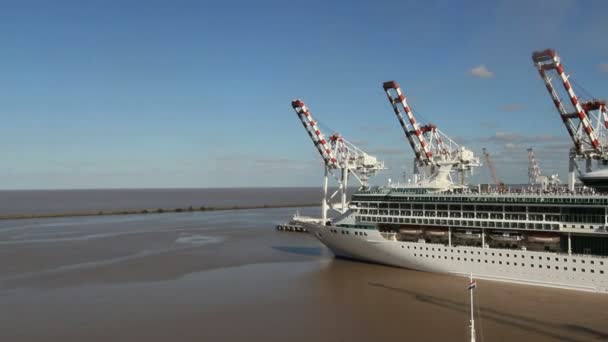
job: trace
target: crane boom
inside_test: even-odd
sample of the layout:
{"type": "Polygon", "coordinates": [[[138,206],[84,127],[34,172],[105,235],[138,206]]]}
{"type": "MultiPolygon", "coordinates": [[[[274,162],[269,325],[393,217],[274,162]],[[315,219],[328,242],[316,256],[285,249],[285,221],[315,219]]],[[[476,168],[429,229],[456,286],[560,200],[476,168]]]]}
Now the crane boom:
{"type": "Polygon", "coordinates": [[[302,123],[314,144],[318,150],[328,168],[333,169],[338,168],[336,157],[331,149],[329,144],[320,130],[317,125],[305,104],[299,99],[292,101],[292,106],[302,123]]]}
{"type": "Polygon", "coordinates": [[[498,177],[494,164],[491,158],[489,153],[488,153],[486,148],[482,148],[482,152],[490,173],[490,175],[492,179],[497,186],[501,187],[504,185],[503,184],[498,177]]]}
{"type": "Polygon", "coordinates": [[[338,211],[343,214],[348,209],[347,196],[348,181],[349,175],[354,176],[365,189],[369,186],[368,181],[370,177],[374,175],[379,171],[384,169],[384,163],[369,155],[349,142],[337,133],[331,135],[327,141],[310,112],[302,100],[298,99],[292,101],[292,106],[314,144],[324,161],[323,198],[321,203],[322,211],[322,219],[323,225],[327,224],[327,217],[328,207],[338,211]],[[335,178],[338,184],[338,189],[330,196],[328,196],[328,182],[330,173],[335,178]],[[338,192],[341,194],[339,206],[333,205],[329,202],[338,192]],[[334,172],[341,172],[339,176],[334,172]]]}
{"type": "Polygon", "coordinates": [[[593,110],[601,110],[604,123],[604,126],[608,128],[608,122],[605,114],[606,110],[606,105],[605,101],[599,101],[581,102],[575,93],[568,76],[564,73],[564,68],[555,50],[548,49],[532,53],[532,59],[552,98],[553,102],[557,109],[566,128],[574,143],[576,152],[579,156],[583,156],[589,158],[597,158],[602,157],[602,146],[595,128],[590,119],[589,112],[593,110]],[[567,94],[571,107],[567,102],[562,100],[557,90],[553,85],[550,73],[556,73],[560,80],[567,94]]]}
{"type": "Polygon", "coordinates": [[[433,165],[432,154],[426,141],[423,134],[423,129],[428,130],[432,128],[429,126],[420,127],[406,101],[406,98],[399,86],[395,81],[383,82],[383,87],[406,136],[415,154],[417,160],[426,165],[433,165]],[[406,121],[402,114],[404,112],[409,119],[406,121]]]}
{"type": "Polygon", "coordinates": [[[478,158],[474,156],[473,152],[459,145],[446,135],[433,124],[420,125],[415,118],[411,109],[406,102],[406,98],[399,85],[394,81],[383,82],[383,88],[406,136],[415,154],[415,172],[420,171],[428,179],[424,180],[426,186],[438,189],[447,189],[453,187],[452,176],[453,171],[458,173],[460,186],[464,186],[467,175],[472,173],[473,168],[480,165],[478,158]],[[403,116],[404,112],[408,119],[403,116]]]}

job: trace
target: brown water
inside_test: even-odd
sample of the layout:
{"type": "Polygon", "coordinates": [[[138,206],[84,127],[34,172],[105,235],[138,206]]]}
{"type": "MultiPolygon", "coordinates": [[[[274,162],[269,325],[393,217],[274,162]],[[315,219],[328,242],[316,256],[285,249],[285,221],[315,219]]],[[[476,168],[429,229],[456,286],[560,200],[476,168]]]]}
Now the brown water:
{"type": "MultiPolygon", "coordinates": [[[[278,232],[272,227],[293,213],[289,208],[135,216],[0,221],[0,341],[376,341],[467,341],[468,309],[467,279],[335,259],[320,243],[307,234],[278,232]]],[[[608,339],[608,296],[596,294],[483,281],[479,281],[476,292],[478,341],[588,341],[608,339]]]]}

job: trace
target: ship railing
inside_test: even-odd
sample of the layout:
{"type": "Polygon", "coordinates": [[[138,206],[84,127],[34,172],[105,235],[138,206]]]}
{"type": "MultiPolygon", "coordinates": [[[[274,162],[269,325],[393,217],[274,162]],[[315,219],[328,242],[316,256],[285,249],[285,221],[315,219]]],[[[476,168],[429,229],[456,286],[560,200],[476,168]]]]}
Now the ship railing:
{"type": "Polygon", "coordinates": [[[558,191],[552,192],[543,192],[519,191],[511,190],[503,192],[484,192],[480,193],[476,192],[468,192],[464,193],[447,191],[431,193],[427,193],[418,191],[401,191],[398,189],[388,189],[384,190],[370,190],[360,191],[356,194],[367,195],[387,195],[393,193],[400,193],[416,195],[443,196],[460,196],[464,194],[474,196],[491,196],[495,197],[506,196],[532,197],[545,196],[570,197],[606,197],[608,194],[599,192],[562,192],[558,191]]]}
{"type": "Polygon", "coordinates": [[[608,256],[604,255],[586,254],[572,253],[570,254],[566,252],[556,252],[555,254],[561,257],[569,257],[592,259],[592,258],[597,259],[608,259],[608,256]]]}

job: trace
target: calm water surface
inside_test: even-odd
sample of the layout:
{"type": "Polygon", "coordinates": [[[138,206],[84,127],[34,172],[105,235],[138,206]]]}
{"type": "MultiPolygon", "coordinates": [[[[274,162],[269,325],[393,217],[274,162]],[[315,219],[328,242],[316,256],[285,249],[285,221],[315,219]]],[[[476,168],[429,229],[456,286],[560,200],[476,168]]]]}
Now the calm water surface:
{"type": "MultiPolygon", "coordinates": [[[[334,259],[329,251],[307,234],[278,232],[272,227],[294,213],[292,208],[152,215],[0,221],[0,341],[370,341],[463,341],[467,340],[468,306],[467,279],[334,259]]],[[[608,296],[597,294],[479,281],[477,293],[479,338],[484,341],[608,341],[608,296]]],[[[307,208],[304,213],[314,214],[319,209],[307,208]]]]}

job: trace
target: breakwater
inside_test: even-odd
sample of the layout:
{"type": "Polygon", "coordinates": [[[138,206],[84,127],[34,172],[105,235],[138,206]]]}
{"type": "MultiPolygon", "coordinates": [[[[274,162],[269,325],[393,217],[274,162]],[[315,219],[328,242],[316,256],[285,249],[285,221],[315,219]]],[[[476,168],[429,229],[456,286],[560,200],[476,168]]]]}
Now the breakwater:
{"type": "Polygon", "coordinates": [[[208,211],[243,210],[261,209],[282,208],[314,207],[320,205],[317,203],[292,203],[288,204],[275,204],[253,205],[212,206],[190,206],[183,208],[159,208],[137,209],[113,210],[105,210],[81,212],[47,213],[21,214],[4,214],[0,215],[0,220],[32,219],[39,218],[51,218],[72,217],[91,216],[114,215],[158,214],[173,213],[203,212],[208,211]]]}

